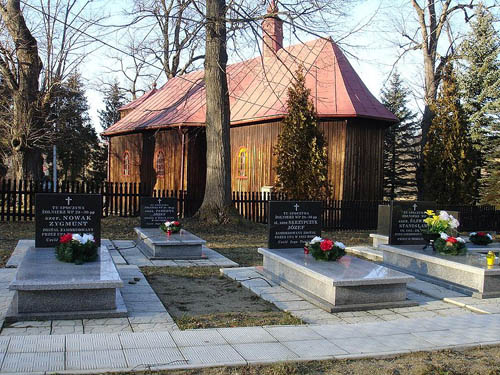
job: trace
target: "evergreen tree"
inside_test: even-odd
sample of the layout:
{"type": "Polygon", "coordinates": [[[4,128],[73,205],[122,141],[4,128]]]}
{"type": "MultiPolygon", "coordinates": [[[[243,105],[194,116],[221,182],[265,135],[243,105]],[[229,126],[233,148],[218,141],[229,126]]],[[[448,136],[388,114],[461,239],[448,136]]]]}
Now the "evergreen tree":
{"type": "MultiPolygon", "coordinates": [[[[58,168],[58,174],[62,179],[71,180],[84,180],[89,178],[88,170],[96,151],[101,147],[95,129],[92,127],[88,113],[89,108],[81,80],[80,74],[74,74],[67,79],[61,86],[57,92],[56,97],[52,104],[51,112],[54,123],[55,121],[58,168]]],[[[50,160],[52,160],[51,149],[49,150],[50,160]]]]}
{"type": "Polygon", "coordinates": [[[416,114],[411,111],[407,106],[409,101],[408,97],[410,93],[409,89],[405,88],[398,72],[395,72],[390,80],[388,89],[382,91],[382,102],[390,112],[391,111],[400,121],[386,129],[384,141],[384,196],[389,199],[401,198],[402,199],[413,199],[417,196],[416,170],[419,157],[419,146],[420,140],[418,135],[420,127],[416,120],[416,114]]]}
{"type": "Polygon", "coordinates": [[[500,51],[500,38],[493,24],[494,18],[490,11],[481,5],[476,10],[476,16],[471,25],[471,30],[461,47],[461,56],[465,64],[462,67],[462,73],[458,77],[460,94],[470,127],[471,134],[475,149],[479,152],[479,163],[476,173],[481,180],[481,193],[484,202],[488,202],[497,190],[494,176],[498,176],[500,172],[497,160],[497,148],[499,144],[500,82],[500,62],[498,58],[500,51]]]}
{"type": "Polygon", "coordinates": [[[314,106],[310,98],[310,90],[305,87],[305,78],[302,67],[296,71],[296,77],[288,91],[287,107],[289,112],[283,121],[283,127],[274,150],[277,160],[276,170],[277,174],[277,188],[287,194],[289,199],[296,200],[322,199],[327,197],[330,190],[328,180],[328,165],[327,146],[323,135],[318,126],[314,106]]]}
{"type": "Polygon", "coordinates": [[[125,97],[121,90],[117,81],[115,81],[109,88],[105,93],[105,99],[104,97],[105,106],[105,110],[99,110],[98,112],[101,126],[105,130],[115,123],[120,119],[120,115],[119,108],[125,104],[125,97]]]}
{"type": "Polygon", "coordinates": [[[424,149],[424,175],[425,199],[436,201],[441,204],[474,204],[474,191],[476,183],[475,168],[477,164],[475,151],[473,147],[465,114],[461,105],[453,67],[449,64],[444,71],[442,88],[433,107],[436,114],[429,130],[428,141],[424,149]]]}

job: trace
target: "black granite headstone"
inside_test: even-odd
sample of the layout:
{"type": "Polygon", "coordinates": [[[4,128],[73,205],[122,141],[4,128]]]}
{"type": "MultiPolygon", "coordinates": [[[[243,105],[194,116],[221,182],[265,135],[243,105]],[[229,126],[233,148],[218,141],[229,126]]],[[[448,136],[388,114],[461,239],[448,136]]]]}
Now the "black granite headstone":
{"type": "Polygon", "coordinates": [[[141,228],[157,228],[166,221],[177,220],[177,202],[176,198],[163,198],[141,197],[141,228]]]}
{"type": "Polygon", "coordinates": [[[309,241],[316,236],[321,236],[321,222],[322,206],[321,202],[313,201],[270,201],[269,204],[268,230],[269,230],[268,245],[269,249],[290,248],[299,248],[303,247],[305,242],[309,241]]]}
{"type": "Polygon", "coordinates": [[[423,222],[428,216],[425,210],[432,210],[436,212],[436,203],[427,201],[392,201],[390,205],[386,206],[379,206],[378,217],[378,229],[376,233],[389,236],[389,244],[398,245],[413,245],[424,244],[427,242],[422,238],[421,230],[428,226],[423,222]]]}
{"type": "Polygon", "coordinates": [[[93,234],[95,241],[100,247],[101,233],[102,197],[100,194],[80,194],[58,193],[40,193],[36,194],[35,209],[35,247],[55,247],[58,243],[61,236],[68,233],[86,234],[85,233],[93,234]]]}

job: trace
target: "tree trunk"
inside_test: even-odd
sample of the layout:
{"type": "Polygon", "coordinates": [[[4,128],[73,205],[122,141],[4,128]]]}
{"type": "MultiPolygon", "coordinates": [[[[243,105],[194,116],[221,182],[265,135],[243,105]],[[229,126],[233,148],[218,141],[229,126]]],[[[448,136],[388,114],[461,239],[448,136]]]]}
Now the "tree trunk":
{"type": "Polygon", "coordinates": [[[0,15],[10,36],[14,42],[17,62],[17,71],[8,70],[6,65],[0,65],[1,71],[6,80],[7,86],[12,93],[13,101],[13,122],[9,134],[9,145],[11,153],[8,176],[15,179],[40,179],[42,172],[42,164],[41,151],[35,144],[37,138],[43,137],[41,130],[41,122],[39,96],[39,76],[42,69],[42,63],[38,53],[37,42],[26,25],[20,6],[20,0],[9,0],[3,8],[0,4],[0,15]]]}
{"type": "Polygon", "coordinates": [[[206,107],[207,167],[205,194],[203,202],[197,214],[200,220],[210,223],[223,223],[228,221],[233,214],[234,210],[231,197],[230,138],[230,131],[229,127],[230,119],[229,99],[226,72],[227,59],[225,13],[226,9],[225,0],[206,0],[206,42],[205,65],[206,107]]]}

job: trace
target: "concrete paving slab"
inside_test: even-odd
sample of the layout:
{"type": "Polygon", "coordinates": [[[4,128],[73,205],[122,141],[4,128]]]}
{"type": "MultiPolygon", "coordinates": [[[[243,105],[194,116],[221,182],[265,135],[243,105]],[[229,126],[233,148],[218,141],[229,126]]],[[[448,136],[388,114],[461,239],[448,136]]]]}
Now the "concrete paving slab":
{"type": "Polygon", "coordinates": [[[302,340],[282,342],[285,346],[296,354],[302,359],[307,358],[325,358],[343,354],[347,354],[347,352],[331,342],[325,339],[318,340],[302,340]]]}
{"type": "Polygon", "coordinates": [[[55,372],[64,370],[65,366],[65,358],[63,352],[38,352],[36,353],[8,353],[6,354],[2,364],[2,372],[18,372],[23,373],[30,372],[55,372]]]}
{"type": "Polygon", "coordinates": [[[173,322],[174,323],[164,323],[142,324],[131,324],[132,330],[134,332],[149,332],[170,331],[179,330],[178,326],[173,322]]]}
{"type": "Polygon", "coordinates": [[[286,292],[282,293],[272,293],[274,294],[264,293],[260,294],[260,298],[261,298],[272,303],[277,302],[303,301],[305,301],[301,297],[293,293],[289,292],[286,292]]]}
{"type": "Polygon", "coordinates": [[[50,327],[35,327],[33,328],[3,328],[0,334],[2,336],[13,336],[38,335],[48,335],[52,332],[50,327]]]}
{"type": "Polygon", "coordinates": [[[190,346],[222,345],[227,343],[223,336],[216,330],[210,329],[197,329],[195,330],[175,331],[170,333],[175,342],[179,347],[190,346]]]}
{"type": "Polygon", "coordinates": [[[245,359],[230,345],[217,345],[215,346],[192,346],[182,347],[179,349],[186,360],[188,365],[214,365],[223,366],[246,365],[245,359]]]}
{"type": "Polygon", "coordinates": [[[373,337],[374,340],[380,343],[394,351],[403,349],[404,350],[423,350],[431,348],[432,344],[420,337],[410,334],[395,334],[397,335],[377,336],[373,337]]]}
{"type": "Polygon", "coordinates": [[[7,352],[10,353],[18,353],[53,352],[63,352],[65,349],[65,336],[61,335],[42,335],[40,336],[15,336],[11,338],[7,352]]]}
{"type": "Polygon", "coordinates": [[[312,329],[306,326],[266,326],[265,329],[268,332],[280,342],[287,341],[310,340],[317,340],[324,338],[312,329]]]}
{"type": "Polygon", "coordinates": [[[368,340],[365,338],[358,338],[350,337],[341,339],[337,338],[329,339],[328,340],[347,352],[351,354],[365,353],[376,352],[386,352],[391,351],[390,347],[389,347],[382,343],[374,340],[368,340]]]}
{"type": "Polygon", "coordinates": [[[159,333],[155,332],[145,332],[141,333],[124,333],[119,335],[120,340],[123,348],[126,349],[130,349],[134,348],[141,349],[149,349],[161,347],[167,348],[171,348],[176,347],[176,345],[170,334],[167,332],[163,332],[159,333]]]}
{"type": "Polygon", "coordinates": [[[135,370],[147,370],[161,366],[172,365],[181,365],[186,363],[186,361],[178,348],[150,348],[148,349],[125,349],[124,352],[127,363],[129,368],[133,368],[135,370]]]}
{"type": "Polygon", "coordinates": [[[130,323],[129,322],[127,318],[106,318],[104,319],[83,319],[83,325],[87,327],[96,326],[120,325],[121,325],[130,323]]]}
{"type": "Polygon", "coordinates": [[[300,357],[281,343],[249,343],[247,344],[237,344],[233,345],[234,349],[247,361],[250,363],[267,363],[272,362],[298,359],[300,357]]]}
{"type": "Polygon", "coordinates": [[[101,350],[97,351],[71,351],[66,353],[66,370],[95,370],[99,369],[99,372],[104,372],[105,370],[114,369],[126,368],[127,365],[124,354],[122,350],[101,350]]]}
{"type": "Polygon", "coordinates": [[[233,328],[222,328],[216,329],[224,338],[229,344],[252,343],[277,342],[276,338],[271,335],[268,331],[262,327],[237,327],[233,328]]]}
{"type": "Polygon", "coordinates": [[[85,334],[83,335],[70,335],[66,336],[66,351],[69,352],[77,351],[79,352],[83,351],[104,350],[121,350],[122,348],[120,340],[118,334],[85,334]]]}
{"type": "Polygon", "coordinates": [[[318,307],[309,302],[305,301],[275,301],[274,304],[280,309],[287,312],[293,312],[301,310],[313,310],[317,308],[318,307]]]}
{"type": "Polygon", "coordinates": [[[84,324],[83,332],[86,334],[92,334],[111,333],[132,332],[133,332],[131,325],[128,322],[127,324],[119,325],[97,326],[85,326],[84,324]]]}
{"type": "Polygon", "coordinates": [[[129,314],[129,320],[131,324],[146,324],[165,323],[169,323],[173,321],[172,317],[165,311],[161,312],[134,312],[133,314],[129,314]]]}
{"type": "Polygon", "coordinates": [[[463,294],[428,282],[417,279],[407,284],[407,288],[415,292],[424,294],[431,297],[441,300],[444,298],[462,297],[466,296],[463,294]]]}
{"type": "Polygon", "coordinates": [[[51,335],[60,335],[79,334],[83,334],[84,332],[83,325],[79,326],[53,326],[51,330],[51,335]]]}

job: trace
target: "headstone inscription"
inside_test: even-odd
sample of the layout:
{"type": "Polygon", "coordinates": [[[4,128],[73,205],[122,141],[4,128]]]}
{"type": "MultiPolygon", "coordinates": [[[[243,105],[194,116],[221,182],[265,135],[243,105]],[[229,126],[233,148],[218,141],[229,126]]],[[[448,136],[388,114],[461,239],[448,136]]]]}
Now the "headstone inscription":
{"type": "Polygon", "coordinates": [[[268,246],[270,249],[291,248],[299,248],[303,247],[305,242],[309,241],[316,236],[321,236],[321,222],[322,206],[321,202],[315,201],[270,201],[269,204],[268,230],[269,234],[268,241],[268,246]]]}
{"type": "Polygon", "coordinates": [[[140,214],[141,216],[141,228],[157,228],[166,221],[177,220],[177,202],[176,198],[164,198],[142,197],[140,202],[141,206],[140,214]]]}
{"type": "Polygon", "coordinates": [[[386,206],[380,205],[378,213],[378,226],[377,233],[389,236],[389,244],[398,245],[413,245],[424,244],[427,242],[422,238],[421,230],[427,227],[423,220],[428,217],[425,210],[432,210],[436,211],[436,203],[427,201],[391,201],[391,204],[386,206]]]}
{"type": "Polygon", "coordinates": [[[101,232],[102,196],[99,194],[80,194],[58,193],[38,193],[35,198],[35,247],[55,247],[58,243],[61,236],[68,233],[74,233],[81,234],[88,233],[93,234],[95,241],[100,247],[101,232]]]}

